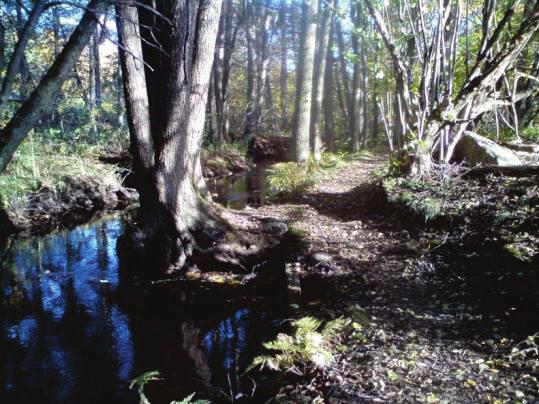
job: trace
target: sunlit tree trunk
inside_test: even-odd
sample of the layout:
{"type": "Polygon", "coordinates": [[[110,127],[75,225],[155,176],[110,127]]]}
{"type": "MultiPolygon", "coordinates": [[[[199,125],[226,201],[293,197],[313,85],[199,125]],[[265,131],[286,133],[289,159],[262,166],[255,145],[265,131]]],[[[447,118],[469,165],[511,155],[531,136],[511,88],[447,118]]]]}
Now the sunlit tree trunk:
{"type": "Polygon", "coordinates": [[[313,73],[313,95],[310,140],[310,144],[314,161],[318,164],[321,158],[322,146],[321,114],[324,91],[324,85],[328,48],[330,33],[331,16],[333,7],[333,1],[329,0],[323,9],[324,2],[320,0],[319,7],[319,23],[317,41],[317,46],[315,58],[315,63],[313,73]]]}
{"type": "Polygon", "coordinates": [[[309,156],[309,148],[312,96],[313,74],[316,37],[316,21],[314,17],[316,13],[316,6],[314,0],[303,0],[303,15],[302,21],[303,29],[301,41],[302,45],[301,58],[301,74],[297,74],[297,87],[296,114],[293,138],[294,148],[293,160],[300,164],[307,164],[309,156]]]}
{"type": "Polygon", "coordinates": [[[329,35],[329,40],[327,49],[324,85],[323,107],[324,113],[324,140],[329,152],[335,152],[335,121],[334,88],[334,82],[333,78],[335,73],[334,68],[335,60],[332,49],[334,41],[333,39],[334,33],[334,26],[335,24],[332,17],[329,35]]]}
{"type": "MultiPolygon", "coordinates": [[[[201,174],[200,153],[215,45],[218,30],[221,0],[201,0],[194,4],[187,0],[182,0],[170,5],[159,5],[157,11],[170,20],[170,27],[156,14],[144,8],[139,9],[141,26],[142,46],[132,25],[130,32],[124,32],[124,39],[136,42],[135,46],[141,46],[145,70],[137,69],[130,92],[126,84],[126,102],[147,111],[145,116],[134,117],[133,112],[129,113],[132,135],[132,151],[140,173],[138,187],[146,207],[141,209],[144,220],[142,237],[138,243],[132,240],[146,257],[152,257],[156,274],[167,268],[182,268],[195,252],[211,247],[214,241],[228,229],[228,225],[220,218],[208,200],[204,182],[201,174]],[[171,58],[162,58],[160,53],[145,40],[153,37],[171,58]],[[147,98],[138,89],[144,79],[147,98]]],[[[124,66],[135,64],[136,59],[123,52],[124,66]]],[[[130,69],[124,68],[124,80],[129,84],[130,69]]]]}
{"type": "Polygon", "coordinates": [[[280,94],[281,116],[281,130],[286,131],[289,127],[288,98],[288,58],[287,37],[288,37],[286,21],[287,9],[287,4],[286,0],[282,0],[279,11],[280,41],[280,49],[281,53],[280,58],[280,94]]]}

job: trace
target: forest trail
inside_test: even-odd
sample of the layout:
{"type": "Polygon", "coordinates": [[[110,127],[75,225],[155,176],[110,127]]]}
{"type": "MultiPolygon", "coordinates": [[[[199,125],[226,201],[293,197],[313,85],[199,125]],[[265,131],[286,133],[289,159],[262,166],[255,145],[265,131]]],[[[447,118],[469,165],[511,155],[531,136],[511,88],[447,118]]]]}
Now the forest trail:
{"type": "Polygon", "coordinates": [[[430,229],[411,231],[395,224],[386,216],[367,214],[364,208],[365,194],[361,194],[361,186],[373,179],[373,172],[383,165],[384,158],[369,158],[351,162],[344,167],[323,173],[315,187],[295,203],[268,205],[246,213],[257,220],[275,219],[291,223],[302,235],[306,251],[294,259],[301,272],[303,300],[306,315],[330,319],[344,316],[359,324],[357,333],[345,343],[348,349],[341,354],[337,364],[323,376],[319,375],[303,385],[289,386],[286,395],[297,398],[307,392],[313,400],[318,394],[333,402],[502,402],[537,396],[537,385],[532,372],[511,350],[522,338],[508,332],[511,313],[489,311],[471,292],[465,278],[452,272],[431,247],[443,236],[430,229]],[[322,252],[329,254],[321,259],[315,252],[322,252]]]}

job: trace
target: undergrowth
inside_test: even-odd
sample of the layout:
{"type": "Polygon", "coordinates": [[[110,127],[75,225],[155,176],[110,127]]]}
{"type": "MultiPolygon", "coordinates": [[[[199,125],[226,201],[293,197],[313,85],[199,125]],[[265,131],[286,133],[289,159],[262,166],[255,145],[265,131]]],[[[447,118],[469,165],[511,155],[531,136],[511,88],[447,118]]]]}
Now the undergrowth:
{"type": "Polygon", "coordinates": [[[297,197],[310,190],[316,183],[318,174],[322,171],[336,169],[344,167],[347,163],[347,159],[362,158],[366,154],[348,155],[344,153],[323,153],[318,164],[311,158],[306,166],[293,162],[277,163],[271,166],[270,173],[268,180],[271,190],[280,197],[285,199],[297,197]]]}
{"type": "MultiPolygon", "coordinates": [[[[129,388],[132,389],[136,388],[138,393],[141,404],[151,404],[150,400],[149,400],[144,391],[145,386],[150,382],[162,380],[159,371],[148,371],[137,377],[131,381],[129,388]]],[[[210,402],[206,400],[193,400],[196,393],[192,393],[192,394],[185,398],[180,401],[173,401],[169,404],[209,404],[210,402]]]]}
{"type": "Polygon", "coordinates": [[[335,360],[335,353],[339,346],[339,337],[350,324],[349,320],[340,318],[327,322],[322,328],[322,321],[312,317],[304,317],[293,322],[294,334],[290,335],[282,333],[273,341],[265,343],[264,347],[273,353],[256,357],[251,367],[267,368],[272,370],[288,372],[298,375],[304,375],[312,369],[322,370],[330,366],[335,360]]]}
{"type": "Polygon", "coordinates": [[[17,211],[23,209],[28,203],[28,199],[31,194],[38,192],[45,191],[55,195],[60,195],[74,185],[99,188],[104,187],[116,188],[120,185],[121,180],[116,173],[114,166],[103,164],[96,159],[100,149],[93,147],[80,148],[75,152],[66,145],[57,145],[47,142],[39,141],[29,138],[20,146],[6,170],[0,177],[0,199],[1,207],[9,211],[17,211]]]}

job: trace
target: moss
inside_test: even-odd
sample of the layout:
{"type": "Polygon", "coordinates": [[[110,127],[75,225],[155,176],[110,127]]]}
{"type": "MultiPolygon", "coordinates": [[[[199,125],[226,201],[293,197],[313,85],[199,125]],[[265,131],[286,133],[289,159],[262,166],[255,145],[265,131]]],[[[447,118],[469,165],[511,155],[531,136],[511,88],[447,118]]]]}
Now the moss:
{"type": "Polygon", "coordinates": [[[307,234],[305,230],[301,229],[296,223],[289,223],[288,226],[288,233],[293,236],[301,239],[306,237],[307,234]]]}

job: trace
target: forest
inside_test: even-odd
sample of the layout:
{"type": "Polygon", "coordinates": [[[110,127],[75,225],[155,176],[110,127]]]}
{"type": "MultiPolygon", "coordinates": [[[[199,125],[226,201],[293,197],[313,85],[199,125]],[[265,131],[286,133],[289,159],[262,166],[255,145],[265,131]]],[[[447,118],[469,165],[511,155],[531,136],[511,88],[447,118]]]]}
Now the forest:
{"type": "Polygon", "coordinates": [[[0,0],[0,403],[401,403],[537,403],[539,394],[539,0],[0,0]]]}

